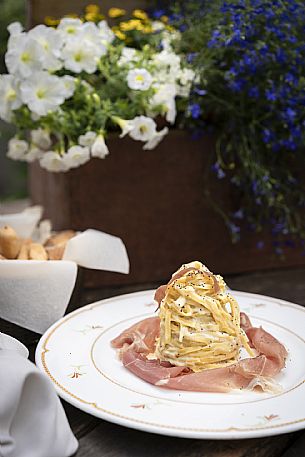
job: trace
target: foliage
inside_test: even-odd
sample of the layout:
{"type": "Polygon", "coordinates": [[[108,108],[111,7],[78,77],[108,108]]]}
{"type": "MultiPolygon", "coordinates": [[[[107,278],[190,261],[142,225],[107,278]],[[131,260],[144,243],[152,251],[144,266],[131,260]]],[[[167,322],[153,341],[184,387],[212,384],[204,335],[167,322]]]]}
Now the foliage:
{"type": "MultiPolygon", "coordinates": [[[[275,238],[274,245],[277,252],[281,255],[284,247],[294,245],[292,238],[305,236],[304,146],[305,134],[305,51],[304,37],[305,5],[302,0],[275,0],[268,2],[261,0],[235,0],[210,2],[198,0],[187,2],[175,2],[170,13],[170,23],[179,28],[183,35],[181,41],[176,43],[176,52],[185,52],[200,80],[194,85],[186,113],[184,126],[192,128],[195,134],[214,130],[217,140],[217,156],[212,168],[219,179],[228,179],[239,193],[240,205],[234,214],[223,214],[234,239],[239,239],[241,227],[246,227],[259,232],[268,226],[275,238]]],[[[156,11],[156,17],[162,15],[165,11],[156,11]]]]}
{"type": "Polygon", "coordinates": [[[8,156],[14,160],[39,161],[41,166],[51,171],[65,171],[85,163],[92,157],[105,158],[109,152],[104,138],[111,131],[121,129],[121,136],[128,135],[135,140],[145,143],[142,149],[154,149],[168,132],[168,126],[175,123],[177,108],[185,111],[192,82],[196,76],[188,63],[173,51],[171,44],[174,39],[178,41],[180,34],[164,21],[151,20],[143,10],[134,10],[131,19],[122,20],[125,10],[112,7],[107,14],[117,22],[111,29],[97,5],[88,5],[83,17],[71,16],[60,19],[46,18],[47,25],[38,25],[26,33],[16,21],[9,26],[10,36],[5,60],[9,74],[0,76],[0,118],[17,125],[18,135],[9,142],[8,156]],[[164,129],[158,130],[158,118],[164,118],[161,123],[164,129]]]}

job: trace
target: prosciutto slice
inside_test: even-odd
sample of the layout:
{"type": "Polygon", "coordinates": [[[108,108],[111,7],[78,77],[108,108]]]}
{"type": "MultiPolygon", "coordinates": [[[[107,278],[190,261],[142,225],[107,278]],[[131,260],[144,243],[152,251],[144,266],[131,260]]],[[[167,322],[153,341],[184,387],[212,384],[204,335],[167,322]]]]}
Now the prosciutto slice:
{"type": "Polygon", "coordinates": [[[274,390],[272,379],[284,367],[287,354],[285,347],[275,338],[262,328],[253,327],[246,313],[241,313],[241,326],[248,336],[251,346],[256,350],[258,355],[253,358],[246,358],[233,365],[226,367],[207,370],[195,373],[186,367],[176,367],[168,363],[157,360],[152,360],[147,356],[154,351],[155,341],[159,334],[160,321],[158,317],[154,317],[143,320],[124,331],[112,341],[112,346],[120,350],[120,356],[125,367],[130,371],[142,379],[157,386],[172,389],[189,391],[212,392],[227,392],[234,389],[252,388],[259,386],[264,390],[274,390]]]}

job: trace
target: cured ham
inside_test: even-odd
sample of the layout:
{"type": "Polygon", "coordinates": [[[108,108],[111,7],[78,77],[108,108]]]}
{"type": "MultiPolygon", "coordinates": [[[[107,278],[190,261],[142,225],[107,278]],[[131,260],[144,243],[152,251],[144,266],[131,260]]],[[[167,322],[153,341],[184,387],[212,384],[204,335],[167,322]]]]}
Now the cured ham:
{"type": "Polygon", "coordinates": [[[257,352],[257,357],[243,359],[232,365],[220,368],[210,369],[195,373],[186,367],[177,366],[151,358],[160,329],[160,321],[158,317],[148,318],[123,331],[119,336],[112,341],[112,346],[120,350],[120,356],[123,363],[126,368],[140,378],[156,386],[171,389],[190,391],[211,392],[227,392],[234,389],[254,388],[258,386],[265,390],[274,390],[272,379],[284,367],[287,354],[285,347],[275,338],[262,328],[253,327],[246,313],[240,313],[241,326],[246,333],[250,344],[257,352]]]}

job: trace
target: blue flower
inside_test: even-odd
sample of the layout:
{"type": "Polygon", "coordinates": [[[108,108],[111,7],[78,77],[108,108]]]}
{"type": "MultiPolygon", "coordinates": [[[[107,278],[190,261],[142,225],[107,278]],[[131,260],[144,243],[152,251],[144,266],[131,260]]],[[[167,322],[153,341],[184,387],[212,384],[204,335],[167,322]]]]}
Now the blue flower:
{"type": "Polygon", "coordinates": [[[192,53],[188,53],[186,57],[186,59],[188,63],[192,63],[197,56],[199,54],[196,52],[190,52],[192,53]]]}
{"type": "Polygon", "coordinates": [[[233,241],[238,241],[240,238],[240,227],[235,224],[231,222],[228,222],[227,225],[231,233],[231,234],[233,241]]]}
{"type": "Polygon", "coordinates": [[[182,33],[186,31],[188,27],[187,26],[186,24],[181,24],[179,27],[180,32],[182,32],[182,33]]]}
{"type": "Polygon", "coordinates": [[[264,248],[265,244],[263,240],[262,242],[261,240],[256,243],[256,248],[260,250],[264,248]]]}
{"type": "Polygon", "coordinates": [[[208,47],[212,47],[217,44],[219,43],[220,39],[222,36],[221,32],[218,30],[214,30],[212,34],[212,36],[208,43],[208,47]]]}
{"type": "Polygon", "coordinates": [[[216,173],[218,179],[223,179],[226,175],[222,168],[221,168],[219,163],[217,162],[211,166],[212,170],[216,173]]]}
{"type": "Polygon", "coordinates": [[[198,119],[200,117],[201,113],[201,108],[199,104],[198,103],[194,103],[190,105],[189,106],[189,110],[193,119],[198,119]]]}
{"type": "Polygon", "coordinates": [[[265,92],[265,93],[267,100],[272,101],[276,101],[277,97],[277,96],[274,90],[272,89],[267,89],[265,92]]]}
{"type": "Polygon", "coordinates": [[[194,88],[194,93],[198,94],[198,95],[202,96],[207,94],[207,91],[203,89],[199,88],[194,87],[196,88],[194,88]]]}
{"type": "Polygon", "coordinates": [[[235,80],[229,81],[228,85],[230,89],[234,92],[240,92],[244,88],[246,81],[242,78],[240,78],[235,80]]]}
{"type": "Polygon", "coordinates": [[[296,116],[296,112],[292,109],[289,107],[284,111],[283,116],[286,120],[292,121],[294,120],[296,116]]]}
{"type": "Polygon", "coordinates": [[[262,136],[263,142],[268,144],[269,143],[273,140],[274,140],[275,136],[273,132],[269,129],[268,128],[264,128],[262,132],[262,136]]]}
{"type": "Polygon", "coordinates": [[[242,209],[239,209],[239,210],[234,213],[233,212],[233,217],[237,219],[242,219],[244,218],[244,214],[242,209]]]}
{"type": "Polygon", "coordinates": [[[258,98],[259,96],[259,91],[258,87],[254,86],[253,86],[249,89],[248,93],[250,97],[254,98],[258,98]]]}
{"type": "Polygon", "coordinates": [[[158,19],[165,15],[166,13],[164,9],[161,9],[153,11],[152,15],[153,15],[154,18],[158,19]]]}

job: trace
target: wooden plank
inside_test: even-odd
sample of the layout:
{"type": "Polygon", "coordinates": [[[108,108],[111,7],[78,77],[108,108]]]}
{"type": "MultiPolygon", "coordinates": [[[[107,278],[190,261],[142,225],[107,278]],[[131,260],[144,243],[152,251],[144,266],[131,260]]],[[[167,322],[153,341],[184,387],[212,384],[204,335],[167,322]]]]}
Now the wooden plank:
{"type": "Polygon", "coordinates": [[[87,435],[80,439],[80,448],[76,457],[94,457],[98,456],[117,457],[162,457],[160,456],[172,457],[276,457],[280,456],[282,451],[293,440],[293,435],[284,435],[275,437],[260,439],[227,441],[201,440],[193,440],[162,436],[129,429],[103,421],[101,421],[100,425],[87,435]]]}
{"type": "Polygon", "coordinates": [[[76,14],[82,14],[86,5],[92,3],[100,5],[102,13],[106,14],[109,8],[114,6],[123,8],[130,12],[136,8],[146,9],[152,3],[147,0],[119,0],[115,1],[113,0],[93,1],[91,2],[87,0],[64,0],[59,1],[57,0],[28,0],[29,10],[29,23],[32,25],[43,23],[46,16],[51,16],[57,18],[63,17],[65,15],[73,13],[76,14]]]}
{"type": "Polygon", "coordinates": [[[294,302],[298,304],[305,305],[305,268],[293,269],[286,269],[274,271],[258,272],[250,274],[234,275],[229,275],[224,278],[230,288],[244,291],[277,297],[286,300],[294,302]]]}
{"type": "MultiPolygon", "coordinates": [[[[298,249],[290,249],[283,261],[274,253],[269,233],[259,234],[245,232],[240,242],[233,245],[224,222],[211,206],[211,199],[205,193],[207,182],[205,176],[211,169],[206,157],[213,159],[214,139],[208,136],[192,143],[186,132],[172,131],[154,151],[143,153],[142,145],[128,138],[120,139],[114,135],[108,138],[108,143],[111,153],[104,161],[93,159],[83,166],[62,174],[50,173],[33,164],[33,185],[41,180],[43,188],[48,190],[36,192],[33,186],[31,194],[34,201],[45,205],[47,217],[51,219],[56,229],[72,228],[80,231],[92,227],[113,234],[123,239],[129,253],[131,268],[130,275],[89,270],[85,271],[85,285],[92,288],[163,281],[182,264],[194,259],[204,261],[212,271],[224,274],[294,266],[304,266],[305,260],[298,249]],[[256,243],[262,236],[266,241],[266,248],[260,252],[256,247],[256,243]]],[[[211,178],[209,184],[214,200],[222,203],[229,212],[233,211],[234,197],[230,183],[211,178]]]]}
{"type": "Polygon", "coordinates": [[[282,454],[281,453],[281,457],[303,457],[305,454],[305,432],[300,432],[302,433],[299,433],[296,441],[294,441],[292,445],[282,454]]]}

